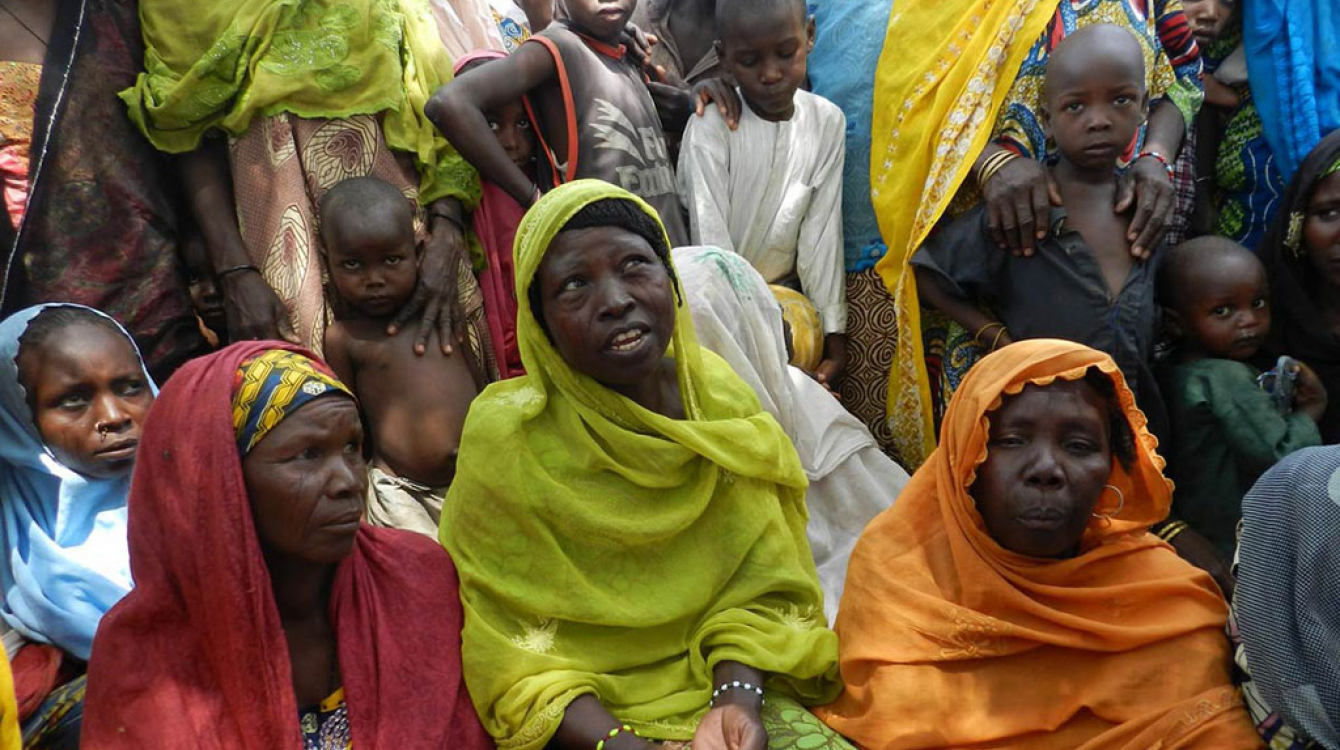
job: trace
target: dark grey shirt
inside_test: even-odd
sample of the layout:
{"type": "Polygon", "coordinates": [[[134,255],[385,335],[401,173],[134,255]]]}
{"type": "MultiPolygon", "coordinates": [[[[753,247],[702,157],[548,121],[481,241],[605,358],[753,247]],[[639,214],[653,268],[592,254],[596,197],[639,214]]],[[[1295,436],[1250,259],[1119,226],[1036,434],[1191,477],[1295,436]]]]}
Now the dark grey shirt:
{"type": "Polygon", "coordinates": [[[1133,391],[1154,390],[1148,368],[1155,336],[1157,313],[1154,297],[1154,260],[1135,264],[1115,298],[1111,294],[1094,254],[1079,232],[1067,229],[1065,209],[1052,208],[1049,232],[1033,256],[1023,259],[997,247],[988,233],[986,206],[980,205],[938,230],[912,257],[911,263],[941,275],[959,296],[985,304],[1005,323],[1013,339],[1056,338],[1079,342],[1112,355],[1133,391]]]}

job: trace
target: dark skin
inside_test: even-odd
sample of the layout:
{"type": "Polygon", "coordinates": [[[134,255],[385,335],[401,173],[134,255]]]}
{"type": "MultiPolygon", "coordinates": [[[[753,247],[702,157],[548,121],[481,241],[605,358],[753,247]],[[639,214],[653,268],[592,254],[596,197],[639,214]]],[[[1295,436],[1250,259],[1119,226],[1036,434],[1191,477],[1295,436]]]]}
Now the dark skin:
{"type": "Polygon", "coordinates": [[[543,320],[557,351],[569,366],[651,411],[677,419],[685,418],[673,361],[665,356],[674,331],[674,287],[665,265],[645,239],[634,233],[613,226],[561,231],[551,243],[537,273],[543,320]]]}
{"type": "Polygon", "coordinates": [[[192,232],[178,244],[179,257],[187,279],[188,291],[194,311],[205,327],[217,335],[227,334],[227,319],[219,280],[215,277],[203,239],[198,232],[192,232]]]}
{"type": "MultiPolygon", "coordinates": [[[[1049,180],[1047,171],[1036,160],[1012,159],[983,185],[983,195],[988,207],[988,225],[997,245],[1021,256],[1031,255],[1048,230],[1047,221],[1051,205],[1063,205],[1063,197],[1049,180]]],[[[1146,260],[1162,238],[1175,207],[1175,197],[1171,180],[1162,164],[1152,157],[1137,159],[1122,177],[1113,204],[1116,213],[1123,214],[1135,208],[1125,233],[1132,256],[1146,260]]],[[[1178,157],[1184,136],[1185,122],[1173,102],[1165,99],[1155,106],[1148,120],[1144,150],[1160,153],[1171,161],[1178,157]]],[[[1004,148],[990,142],[974,164],[974,172],[989,158],[1004,148]]]]}
{"type": "Polygon", "coordinates": [[[25,389],[39,435],[59,463],[87,477],[103,480],[130,473],[136,456],[143,423],[154,397],[142,366],[129,340],[102,324],[81,323],[67,327],[37,345],[22,346],[17,361],[20,380],[25,389]]]}
{"type": "Polygon", "coordinates": [[[1018,395],[1004,397],[1001,406],[991,414],[987,455],[970,490],[992,539],[1009,551],[1036,558],[1065,558],[1077,555],[1082,537],[1091,520],[1112,470],[1112,448],[1106,401],[1084,381],[1057,381],[1048,386],[1027,385],[1018,395]]]}
{"type": "MultiPolygon", "coordinates": [[[[444,198],[429,204],[429,234],[421,267],[420,282],[410,303],[386,326],[385,333],[391,337],[417,319],[415,353],[424,354],[429,337],[436,332],[443,352],[450,353],[454,324],[459,318],[455,293],[457,260],[467,249],[462,231],[463,213],[458,199],[444,198]],[[452,218],[443,219],[431,214],[442,214],[452,218]]],[[[202,234],[216,275],[219,271],[252,263],[238,226],[233,187],[225,144],[218,138],[206,138],[196,150],[178,157],[178,169],[191,207],[202,234]]],[[[219,276],[227,318],[229,341],[279,339],[299,343],[282,301],[258,272],[242,271],[219,276]]]]}
{"type": "Polygon", "coordinates": [[[1309,202],[1303,226],[1303,244],[1307,261],[1314,273],[1315,287],[1313,298],[1320,309],[1324,319],[1333,332],[1340,336],[1340,172],[1325,177],[1318,181],[1309,202]]]}
{"type": "MultiPolygon", "coordinates": [[[[1078,31],[1059,46],[1049,62],[1045,89],[1046,105],[1041,114],[1061,152],[1050,177],[1050,188],[1061,197],[1068,210],[1067,227],[1081,233],[1098,263],[1112,298],[1118,295],[1137,259],[1124,235],[1129,223],[1112,207],[1119,188],[1114,174],[1115,162],[1136,131],[1146,111],[1142,61],[1136,41],[1120,28],[1094,26],[1078,31]]],[[[922,300],[979,336],[982,345],[994,348],[1004,347],[1015,340],[994,314],[981,310],[974,301],[958,297],[948,283],[932,272],[918,267],[915,272],[922,300]]]]}
{"type": "Polygon", "coordinates": [[[6,0],[5,5],[9,12],[0,9],[0,60],[43,64],[54,26],[57,4],[51,0],[6,0]]]}
{"type": "Polygon", "coordinates": [[[288,646],[295,699],[299,707],[316,705],[341,685],[334,629],[328,618],[330,585],[338,564],[351,552],[364,509],[367,478],[362,453],[363,432],[355,401],[340,393],[318,398],[302,406],[273,428],[242,460],[242,470],[258,538],[270,576],[272,590],[288,646]]]}
{"type": "Polygon", "coordinates": [[[469,405],[482,386],[482,379],[465,356],[432,353],[420,357],[414,348],[416,340],[407,330],[389,337],[384,334],[386,324],[411,296],[418,277],[417,262],[420,255],[414,240],[411,214],[403,199],[387,206],[373,207],[359,214],[339,214],[322,222],[330,279],[347,311],[326,330],[324,351],[331,368],[357,393],[372,430],[376,464],[391,473],[428,486],[444,486],[452,482],[462,429],[469,405]]]}

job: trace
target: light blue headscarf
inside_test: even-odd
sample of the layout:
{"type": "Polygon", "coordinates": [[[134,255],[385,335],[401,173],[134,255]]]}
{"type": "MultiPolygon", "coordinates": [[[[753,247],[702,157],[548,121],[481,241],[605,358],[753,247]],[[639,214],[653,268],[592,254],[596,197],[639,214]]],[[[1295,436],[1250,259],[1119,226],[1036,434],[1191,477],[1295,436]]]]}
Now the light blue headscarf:
{"type": "Polygon", "coordinates": [[[1247,54],[1249,81],[1254,102],[1261,118],[1265,134],[1286,182],[1307,155],[1326,134],[1340,127],[1340,55],[1335,54],[1340,45],[1340,6],[1333,0],[1254,0],[1243,4],[1244,47],[1247,54]]]}
{"type": "MultiPolygon", "coordinates": [[[[127,539],[127,499],[131,477],[92,480],[59,463],[40,437],[18,376],[19,338],[40,312],[51,307],[83,307],[70,304],[47,304],[21,310],[0,323],[0,530],[5,546],[0,568],[0,617],[27,638],[55,645],[81,659],[88,660],[95,630],[103,614],[131,589],[127,539]]],[[[154,393],[158,392],[146,370],[145,377],[154,393]]],[[[134,340],[117,324],[129,342],[134,340]]]]}

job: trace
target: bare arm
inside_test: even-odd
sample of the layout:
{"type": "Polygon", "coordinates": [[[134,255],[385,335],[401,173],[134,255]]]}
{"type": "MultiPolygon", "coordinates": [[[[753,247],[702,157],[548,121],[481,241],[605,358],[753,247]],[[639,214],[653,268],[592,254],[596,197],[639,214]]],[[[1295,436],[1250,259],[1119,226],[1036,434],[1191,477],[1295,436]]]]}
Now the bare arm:
{"type": "Polygon", "coordinates": [[[327,327],[324,338],[323,355],[326,362],[336,374],[339,379],[351,389],[355,389],[355,369],[348,348],[348,338],[342,323],[336,322],[327,327]]]}
{"type": "Polygon", "coordinates": [[[490,128],[484,112],[520,98],[537,87],[556,78],[556,67],[548,50],[538,43],[522,44],[511,56],[467,72],[437,90],[425,107],[425,114],[468,161],[476,167],[482,178],[499,186],[523,206],[529,207],[535,199],[537,188],[532,179],[513,163],[490,128]]]}
{"type": "Polygon", "coordinates": [[[605,740],[605,750],[652,750],[652,744],[628,732],[620,732],[613,739],[608,738],[610,731],[623,725],[605,709],[596,696],[589,694],[578,697],[569,705],[550,744],[561,750],[593,750],[601,740],[605,740]]]}
{"type": "Polygon", "coordinates": [[[178,171],[222,292],[231,341],[283,338],[297,343],[286,308],[258,270],[240,270],[252,263],[240,234],[234,198],[234,192],[225,144],[220,138],[206,138],[198,148],[177,158],[178,171]]]}
{"type": "MultiPolygon", "coordinates": [[[[1176,204],[1176,197],[1171,179],[1165,166],[1153,157],[1146,157],[1135,160],[1121,184],[1115,209],[1118,213],[1125,212],[1134,204],[1135,210],[1130,223],[1127,238],[1132,244],[1131,253],[1141,259],[1146,259],[1161,240],[1172,217],[1176,204]]],[[[1180,111],[1172,100],[1165,98],[1155,106],[1148,120],[1144,152],[1154,152],[1164,157],[1170,164],[1176,161],[1184,139],[1185,121],[1180,111]]]]}

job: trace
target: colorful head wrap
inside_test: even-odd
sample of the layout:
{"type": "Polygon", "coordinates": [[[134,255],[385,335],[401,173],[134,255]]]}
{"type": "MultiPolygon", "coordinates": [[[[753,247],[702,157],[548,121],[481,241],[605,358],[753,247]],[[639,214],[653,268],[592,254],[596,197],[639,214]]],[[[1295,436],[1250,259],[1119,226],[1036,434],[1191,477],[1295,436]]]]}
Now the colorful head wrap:
{"type": "Polygon", "coordinates": [[[335,392],[340,392],[353,397],[352,392],[341,381],[317,367],[310,358],[295,352],[275,349],[243,362],[238,371],[232,401],[232,419],[239,451],[244,456],[282,420],[313,399],[335,392]]]}

